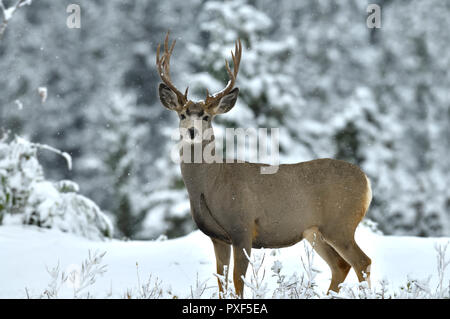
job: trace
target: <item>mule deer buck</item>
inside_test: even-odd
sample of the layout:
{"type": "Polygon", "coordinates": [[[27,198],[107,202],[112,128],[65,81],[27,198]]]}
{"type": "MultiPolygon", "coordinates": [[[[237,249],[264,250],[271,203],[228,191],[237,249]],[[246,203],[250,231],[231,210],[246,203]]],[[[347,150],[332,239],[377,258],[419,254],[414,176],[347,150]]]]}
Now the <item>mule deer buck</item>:
{"type": "MultiPolygon", "coordinates": [[[[356,166],[343,161],[331,159],[318,159],[301,163],[280,165],[276,174],[261,174],[260,169],[267,164],[247,163],[216,163],[195,162],[191,161],[181,161],[181,173],[189,195],[192,217],[201,231],[211,238],[216,258],[217,273],[224,275],[224,267],[229,265],[232,245],[234,259],[233,280],[236,293],[243,298],[244,283],[242,278],[246,273],[248,262],[245,251],[249,256],[252,248],[279,248],[293,245],[305,238],[312,243],[315,250],[329,265],[332,275],[329,290],[338,291],[338,285],[344,281],[351,267],[355,270],[359,281],[369,280],[371,260],[359,247],[354,239],[355,229],[366,213],[372,198],[370,182],[366,175],[356,166]]],[[[215,116],[230,111],[236,103],[239,89],[234,87],[243,50],[240,40],[236,41],[235,51],[231,53],[234,66],[232,71],[227,61],[225,66],[230,80],[223,90],[213,95],[206,92],[206,100],[194,101],[187,99],[188,88],[183,94],[176,88],[170,78],[170,58],[176,41],[169,46],[169,31],[166,36],[162,56],[158,45],[156,59],[157,68],[162,81],[159,85],[159,96],[164,107],[177,112],[180,120],[179,128],[184,142],[194,148],[197,142],[205,146],[214,141],[214,134],[207,140],[202,138],[204,129],[212,129],[211,123],[215,116]],[[201,133],[194,125],[195,120],[203,123],[201,133]]],[[[223,291],[220,280],[218,290],[223,291]]]]}

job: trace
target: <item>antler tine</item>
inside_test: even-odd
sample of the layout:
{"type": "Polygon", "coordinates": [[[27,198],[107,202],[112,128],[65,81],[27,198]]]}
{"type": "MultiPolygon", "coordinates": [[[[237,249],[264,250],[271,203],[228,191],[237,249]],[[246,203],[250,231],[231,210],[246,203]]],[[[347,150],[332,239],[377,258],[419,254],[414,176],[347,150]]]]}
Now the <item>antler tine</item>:
{"type": "Polygon", "coordinates": [[[164,52],[165,50],[164,56],[165,54],[164,66],[167,76],[167,77],[170,81],[170,58],[173,51],[174,47],[176,43],[176,39],[173,40],[169,50],[169,44],[168,46],[169,40],[169,35],[170,31],[168,31],[166,35],[165,41],[164,44],[164,52]]]}
{"type": "Polygon", "coordinates": [[[235,76],[236,78],[239,69],[241,57],[242,55],[242,44],[240,39],[238,39],[238,40],[235,47],[235,52],[237,52],[236,59],[234,56],[233,59],[235,61],[233,61],[236,67],[235,68],[235,76]]]}
{"type": "Polygon", "coordinates": [[[177,40],[173,40],[169,48],[169,37],[170,31],[168,31],[165,38],[164,45],[164,54],[160,57],[161,45],[162,44],[158,44],[156,54],[156,63],[159,74],[161,79],[177,96],[180,103],[182,107],[187,103],[187,97],[188,90],[187,88],[184,95],[179,91],[171,81],[170,72],[170,57],[173,51],[176,41],[177,40]]]}
{"type": "Polygon", "coordinates": [[[229,80],[226,87],[221,91],[218,92],[211,96],[209,94],[208,90],[206,90],[205,107],[207,109],[216,104],[222,97],[226,95],[233,89],[239,69],[240,62],[242,53],[242,45],[240,39],[238,39],[235,44],[235,52],[231,51],[231,54],[233,62],[233,70],[232,72],[228,61],[229,60],[225,59],[225,65],[227,72],[229,76],[229,80]]]}
{"type": "MultiPolygon", "coordinates": [[[[156,65],[159,66],[160,60],[160,43],[158,43],[156,54],[156,65]]],[[[158,68],[159,70],[159,67],[158,68]]]]}

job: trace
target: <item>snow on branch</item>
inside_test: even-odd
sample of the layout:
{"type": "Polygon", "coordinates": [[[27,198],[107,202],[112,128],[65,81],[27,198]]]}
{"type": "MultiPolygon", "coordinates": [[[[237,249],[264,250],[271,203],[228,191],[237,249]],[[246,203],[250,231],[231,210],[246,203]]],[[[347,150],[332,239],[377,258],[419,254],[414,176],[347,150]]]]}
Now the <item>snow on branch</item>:
{"type": "Polygon", "coordinates": [[[45,144],[36,143],[32,143],[34,146],[38,148],[47,150],[55,153],[62,156],[66,161],[69,170],[73,169],[72,168],[72,157],[66,152],[61,151],[55,148],[45,144]]]}
{"type": "Polygon", "coordinates": [[[3,0],[0,0],[0,9],[2,16],[2,22],[0,25],[0,40],[1,40],[9,22],[17,10],[21,7],[25,5],[31,5],[32,1],[33,0],[18,0],[15,5],[14,5],[10,7],[6,8],[3,2],[3,0]]]}

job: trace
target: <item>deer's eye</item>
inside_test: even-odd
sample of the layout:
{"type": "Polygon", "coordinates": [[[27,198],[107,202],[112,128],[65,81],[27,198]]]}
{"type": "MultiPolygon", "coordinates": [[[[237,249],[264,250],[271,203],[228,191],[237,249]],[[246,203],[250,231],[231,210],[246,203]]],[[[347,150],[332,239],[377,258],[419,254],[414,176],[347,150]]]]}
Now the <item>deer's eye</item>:
{"type": "Polygon", "coordinates": [[[203,117],[204,122],[205,121],[208,121],[209,120],[209,116],[207,116],[203,117]]]}
{"type": "Polygon", "coordinates": [[[180,115],[181,120],[183,120],[187,117],[183,114],[180,115]]]}

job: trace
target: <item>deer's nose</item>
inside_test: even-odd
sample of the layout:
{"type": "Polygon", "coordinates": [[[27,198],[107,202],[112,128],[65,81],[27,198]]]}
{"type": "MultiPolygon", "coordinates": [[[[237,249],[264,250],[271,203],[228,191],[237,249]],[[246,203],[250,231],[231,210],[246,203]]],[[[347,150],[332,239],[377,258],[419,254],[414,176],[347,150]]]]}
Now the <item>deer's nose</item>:
{"type": "Polygon", "coordinates": [[[194,128],[190,128],[188,129],[189,133],[191,139],[194,139],[195,136],[197,132],[198,131],[194,128]]]}

